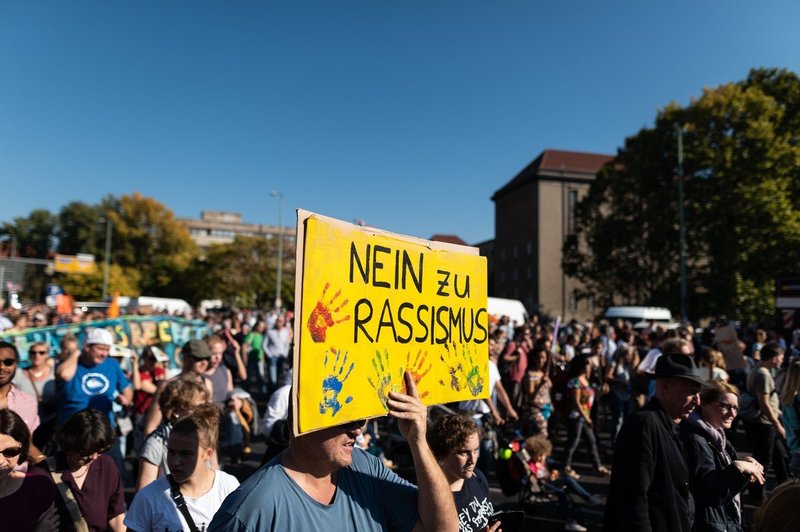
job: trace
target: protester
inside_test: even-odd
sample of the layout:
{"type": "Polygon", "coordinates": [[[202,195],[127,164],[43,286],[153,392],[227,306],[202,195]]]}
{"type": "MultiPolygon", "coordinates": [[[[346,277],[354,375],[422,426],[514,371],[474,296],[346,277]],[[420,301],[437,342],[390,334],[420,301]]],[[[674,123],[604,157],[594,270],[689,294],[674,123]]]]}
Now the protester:
{"type": "Polygon", "coordinates": [[[656,390],[654,398],[643,408],[627,417],[617,438],[603,528],[607,532],[647,531],[690,532],[694,521],[694,501],[689,488],[690,474],[677,433],[677,424],[689,416],[699,403],[699,392],[703,383],[691,358],[682,354],[661,355],[655,365],[656,390]]]}
{"type": "MultiPolygon", "coordinates": [[[[18,414],[26,424],[31,433],[35,431],[41,422],[38,414],[38,403],[35,396],[24,392],[13,385],[19,361],[19,354],[15,345],[4,341],[0,341],[0,409],[8,409],[18,414]]],[[[42,453],[34,447],[26,450],[31,458],[37,459],[42,453]]]]}
{"type": "Polygon", "coordinates": [[[254,388],[250,388],[252,393],[266,393],[266,388],[263,345],[266,328],[266,323],[262,320],[258,320],[251,331],[245,335],[242,346],[243,350],[243,355],[247,361],[247,369],[248,381],[254,384],[254,388]]]}
{"type": "Polygon", "coordinates": [[[691,472],[691,488],[696,505],[694,527],[695,532],[726,530],[732,532],[742,532],[742,506],[740,494],[750,482],[764,484],[763,466],[750,457],[740,460],[730,441],[726,437],[725,431],[730,429],[738,411],[738,390],[732,385],[722,382],[709,382],[700,393],[700,406],[685,420],[680,424],[681,436],[684,442],[688,465],[691,472]]]}
{"type": "Polygon", "coordinates": [[[455,532],[459,528],[454,503],[446,481],[426,442],[427,410],[419,399],[415,383],[410,373],[406,372],[404,378],[409,395],[391,391],[387,402],[390,416],[396,418],[401,432],[408,442],[415,466],[418,483],[417,487],[400,478],[381,463],[379,459],[355,447],[356,437],[361,434],[364,421],[357,421],[301,435],[292,435],[287,449],[253,475],[228,497],[210,525],[209,531],[320,530],[336,526],[357,531],[410,530],[417,525],[417,529],[455,532]]]}
{"type": "Polygon", "coordinates": [[[593,368],[590,358],[584,355],[578,355],[573,359],[569,369],[567,387],[571,398],[568,419],[568,448],[564,465],[564,472],[574,478],[580,478],[571,466],[574,454],[578,447],[583,435],[586,440],[596,473],[606,477],[610,471],[602,464],[597,445],[596,437],[593,430],[594,424],[590,416],[591,409],[595,400],[595,389],[590,385],[589,381],[593,368]]]}
{"type": "Polygon", "coordinates": [[[224,408],[228,393],[232,391],[234,386],[232,373],[223,363],[223,356],[227,346],[224,340],[217,336],[210,336],[207,340],[208,348],[211,355],[209,360],[208,369],[204,372],[204,376],[210,381],[212,388],[212,402],[220,408],[224,408]]]}
{"type": "Polygon", "coordinates": [[[110,530],[116,532],[124,531],[125,504],[120,472],[114,460],[105,453],[113,446],[115,438],[106,414],[92,408],[76,413],[61,426],[56,434],[56,440],[62,450],[45,462],[62,496],[55,498],[61,523],[73,523],[75,530],[110,530]],[[69,508],[76,504],[78,512],[74,517],[69,508]],[[81,520],[85,528],[79,528],[81,520]]]}
{"type": "Polygon", "coordinates": [[[112,403],[115,401],[124,406],[132,404],[133,390],[130,382],[116,361],[109,359],[109,355],[113,342],[111,332],[100,328],[88,329],[84,351],[73,351],[56,369],[56,376],[59,381],[59,394],[60,412],[58,420],[59,426],[76,413],[90,407],[100,411],[106,415],[113,429],[117,425],[112,410],[112,403]]]}
{"type": "Polygon", "coordinates": [[[274,327],[270,328],[266,333],[263,343],[263,352],[266,357],[268,365],[268,371],[269,383],[272,389],[278,386],[283,372],[283,365],[289,352],[289,348],[291,341],[291,333],[283,316],[278,316],[275,321],[274,327]]]}
{"type": "MultiPolygon", "coordinates": [[[[753,452],[753,457],[766,469],[771,463],[777,483],[783,483],[788,477],[788,459],[784,445],[778,440],[786,440],[786,432],[780,420],[781,414],[779,395],[771,372],[782,366],[784,351],[774,342],[763,344],[760,350],[760,360],[757,367],[747,376],[747,391],[755,397],[758,413],[755,418],[745,420],[744,426],[753,452]]],[[[765,498],[765,484],[751,484],[749,492],[751,502],[759,506],[765,498]]]]}
{"type": "Polygon", "coordinates": [[[140,450],[144,440],[144,426],[147,411],[158,389],[159,384],[165,379],[166,373],[163,364],[168,358],[165,353],[155,346],[144,347],[140,358],[133,350],[131,361],[132,369],[131,373],[134,391],[133,412],[135,416],[134,449],[137,454],[140,450]]]}
{"type": "Polygon", "coordinates": [[[542,434],[530,437],[525,440],[525,448],[530,458],[527,463],[531,471],[530,488],[533,493],[542,491],[555,494],[559,502],[559,508],[565,520],[565,531],[585,531],[588,529],[577,522],[568,493],[573,492],[582,498],[589,505],[599,505],[599,500],[593,496],[575,479],[566,475],[561,475],[559,471],[550,469],[547,462],[552,452],[552,443],[542,434]]]}
{"type": "Polygon", "coordinates": [[[782,416],[782,423],[785,429],[787,446],[790,454],[789,471],[793,478],[800,478],[800,395],[800,360],[795,360],[789,366],[780,397],[782,416]]]}
{"type": "Polygon", "coordinates": [[[209,402],[210,396],[206,387],[193,376],[184,374],[168,382],[159,396],[158,401],[160,405],[159,409],[163,416],[163,423],[145,440],[139,455],[139,473],[136,485],[138,490],[149,484],[159,477],[169,473],[167,445],[172,428],[176,420],[190,414],[196,406],[209,402]]]}
{"type": "Polygon", "coordinates": [[[800,483],[797,479],[786,482],[775,488],[756,514],[755,519],[755,525],[751,532],[795,532],[800,521],[800,483]]]}
{"type": "Polygon", "coordinates": [[[235,477],[213,468],[213,458],[218,443],[219,411],[216,406],[207,403],[195,407],[192,413],[176,422],[169,436],[167,461],[170,473],[149,484],[136,494],[124,522],[129,532],[144,532],[172,530],[205,530],[224,500],[239,484],[235,477]]]}
{"type": "MultiPolygon", "coordinates": [[[[181,347],[182,363],[182,369],[180,374],[172,379],[180,377],[196,381],[201,384],[207,389],[210,398],[213,392],[212,383],[204,374],[208,367],[211,353],[206,342],[201,340],[190,340],[181,347]]],[[[150,434],[161,424],[162,420],[159,397],[166,383],[162,380],[149,408],[144,425],[144,433],[145,437],[150,434]]]]}
{"type": "Polygon", "coordinates": [[[525,427],[524,432],[528,434],[542,434],[546,437],[548,433],[548,420],[553,412],[551,393],[552,383],[549,376],[550,366],[550,358],[549,351],[542,346],[537,346],[528,353],[527,371],[523,383],[523,401],[521,411],[525,427]]]}
{"type": "Polygon", "coordinates": [[[40,423],[31,436],[36,447],[43,449],[51,442],[57,420],[58,410],[58,405],[55,376],[49,349],[46,342],[35,342],[29,346],[28,354],[31,365],[27,368],[17,372],[13,382],[18,389],[36,398],[38,407],[37,407],[40,423]]]}
{"type": "Polygon", "coordinates": [[[28,458],[28,449],[31,443],[31,436],[28,427],[19,415],[7,409],[0,409],[0,521],[2,530],[19,531],[53,532],[59,529],[59,517],[55,506],[56,488],[45,476],[39,474],[25,473],[17,470],[19,465],[25,463],[28,458]]]}
{"type": "Polygon", "coordinates": [[[489,486],[486,477],[476,467],[480,444],[477,426],[469,417],[457,414],[445,414],[438,419],[428,431],[427,440],[431,450],[438,462],[453,494],[461,532],[477,530],[488,530],[493,532],[500,529],[501,521],[489,526],[489,518],[493,512],[493,506],[489,499],[489,486]]]}
{"type": "Polygon", "coordinates": [[[633,383],[638,357],[635,346],[621,342],[617,347],[615,361],[607,366],[606,380],[610,387],[612,415],[611,433],[612,441],[616,438],[625,416],[633,412],[635,405],[633,383]]]}

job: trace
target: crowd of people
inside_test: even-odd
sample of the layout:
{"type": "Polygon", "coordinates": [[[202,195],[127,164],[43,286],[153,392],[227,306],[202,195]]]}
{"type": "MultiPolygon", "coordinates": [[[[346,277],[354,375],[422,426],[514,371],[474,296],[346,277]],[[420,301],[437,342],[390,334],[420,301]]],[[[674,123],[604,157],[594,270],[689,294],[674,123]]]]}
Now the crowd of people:
{"type": "MultiPolygon", "coordinates": [[[[775,511],[789,512],[792,506],[776,502],[781,493],[797,493],[790,481],[800,475],[800,342],[771,331],[740,329],[733,341],[718,334],[727,324],[697,332],[688,327],[635,327],[629,323],[568,323],[556,327],[535,317],[523,325],[492,317],[489,328],[489,398],[450,404],[434,416],[418,397],[413,375],[405,374],[405,393],[391,391],[386,399],[390,418],[406,441],[415,483],[399,475],[379,447],[382,435],[365,419],[302,435],[292,434],[290,421],[292,314],[236,312],[206,317],[213,334],[180,347],[180,369],[168,368],[165,353],[153,345],[134,353],[128,372],[122,369],[112,334],[104,328],[89,328],[83,345],[68,334],[55,354],[43,341],[30,344],[25,368],[15,343],[0,340],[0,509],[10,530],[250,531],[328,528],[356,530],[511,530],[520,523],[520,514],[496,511],[489,493],[489,481],[503,477],[504,468],[517,467],[519,489],[555,500],[566,530],[586,530],[575,505],[603,507],[602,497],[581,483],[576,457],[583,447],[596,475],[610,477],[603,530],[747,530],[744,504],[760,507],[755,529],[763,531],[775,511]],[[252,440],[261,433],[269,445],[260,470],[239,480],[224,470],[253,453],[252,440]],[[515,446],[514,461],[504,456],[496,437],[501,428],[515,446]],[[735,450],[737,427],[743,428],[752,456],[745,457],[735,450]],[[601,431],[614,443],[613,453],[603,452],[598,442],[601,431]],[[135,493],[125,501],[126,486],[135,493]],[[770,466],[775,481],[766,482],[770,466]]],[[[6,329],[17,331],[58,321],[38,310],[5,314],[6,329]]],[[[103,316],[75,314],[57,318],[70,322],[103,316]]]]}

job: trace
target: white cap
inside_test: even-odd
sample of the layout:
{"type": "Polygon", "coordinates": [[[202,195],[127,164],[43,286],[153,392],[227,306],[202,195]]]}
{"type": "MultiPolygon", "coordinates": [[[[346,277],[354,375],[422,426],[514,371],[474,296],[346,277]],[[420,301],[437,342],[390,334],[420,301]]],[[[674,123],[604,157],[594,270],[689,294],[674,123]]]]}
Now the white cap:
{"type": "Polygon", "coordinates": [[[104,329],[96,328],[91,328],[87,330],[86,345],[97,344],[107,345],[110,346],[114,345],[113,338],[111,334],[108,330],[104,329]]]}

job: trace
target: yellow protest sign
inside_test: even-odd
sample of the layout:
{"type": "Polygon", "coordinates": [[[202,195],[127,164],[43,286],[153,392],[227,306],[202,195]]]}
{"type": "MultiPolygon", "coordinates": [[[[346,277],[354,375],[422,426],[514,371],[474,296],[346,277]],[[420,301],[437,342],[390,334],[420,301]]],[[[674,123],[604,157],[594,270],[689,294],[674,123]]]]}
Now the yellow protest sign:
{"type": "Polygon", "coordinates": [[[64,273],[78,273],[87,274],[96,272],[96,266],[94,256],[86,254],[68,255],[54,254],[54,271],[64,273]]]}
{"type": "Polygon", "coordinates": [[[405,391],[403,374],[407,369],[415,380],[422,401],[427,405],[488,397],[488,335],[486,259],[474,248],[423,240],[357,226],[304,211],[298,211],[297,272],[294,369],[294,432],[299,434],[355,420],[383,415],[387,412],[386,402],[389,391],[405,391]]]}

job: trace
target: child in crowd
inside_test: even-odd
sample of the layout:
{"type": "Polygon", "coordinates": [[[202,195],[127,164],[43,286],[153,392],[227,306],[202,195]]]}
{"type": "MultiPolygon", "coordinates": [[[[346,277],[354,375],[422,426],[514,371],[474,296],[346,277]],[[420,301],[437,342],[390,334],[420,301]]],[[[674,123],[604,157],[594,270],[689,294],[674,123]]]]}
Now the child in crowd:
{"type": "Polygon", "coordinates": [[[552,443],[543,435],[537,435],[525,439],[525,448],[530,458],[527,463],[531,471],[530,479],[530,488],[532,492],[537,493],[542,491],[555,494],[558,498],[560,510],[565,517],[565,530],[572,531],[583,531],[588,530],[578,523],[573,515],[568,492],[574,492],[590,505],[600,505],[600,501],[592,495],[575,479],[566,475],[562,476],[558,470],[550,470],[547,464],[547,460],[552,453],[552,443]]]}

